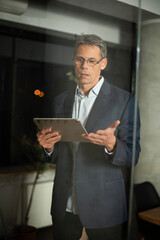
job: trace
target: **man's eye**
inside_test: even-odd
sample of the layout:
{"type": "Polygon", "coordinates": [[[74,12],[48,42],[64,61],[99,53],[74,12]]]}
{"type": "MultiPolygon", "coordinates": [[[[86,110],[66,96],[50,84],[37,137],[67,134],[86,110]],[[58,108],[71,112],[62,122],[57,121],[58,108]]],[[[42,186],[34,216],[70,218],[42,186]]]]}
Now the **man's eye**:
{"type": "Polygon", "coordinates": [[[90,59],[88,59],[88,62],[91,63],[95,63],[97,61],[90,59]]]}
{"type": "Polygon", "coordinates": [[[83,58],[78,58],[76,59],[80,62],[83,62],[84,61],[83,58]]]}

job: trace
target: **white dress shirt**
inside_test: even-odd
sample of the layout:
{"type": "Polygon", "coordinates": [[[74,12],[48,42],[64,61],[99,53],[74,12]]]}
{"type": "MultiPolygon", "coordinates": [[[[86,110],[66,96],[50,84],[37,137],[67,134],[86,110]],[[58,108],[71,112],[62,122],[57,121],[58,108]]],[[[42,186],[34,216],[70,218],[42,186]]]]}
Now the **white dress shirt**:
{"type": "MultiPolygon", "coordinates": [[[[73,107],[72,118],[74,118],[79,119],[84,126],[85,126],[91,110],[93,106],[99,92],[104,81],[104,79],[105,78],[101,77],[98,83],[92,88],[87,96],[83,95],[78,85],[75,93],[75,97],[73,107]]],[[[72,187],[70,190],[69,196],[67,204],[67,208],[66,211],[73,212],[74,214],[78,214],[77,204],[75,190],[75,166],[76,154],[79,144],[79,142],[73,142],[73,164],[72,183],[72,187]]]]}

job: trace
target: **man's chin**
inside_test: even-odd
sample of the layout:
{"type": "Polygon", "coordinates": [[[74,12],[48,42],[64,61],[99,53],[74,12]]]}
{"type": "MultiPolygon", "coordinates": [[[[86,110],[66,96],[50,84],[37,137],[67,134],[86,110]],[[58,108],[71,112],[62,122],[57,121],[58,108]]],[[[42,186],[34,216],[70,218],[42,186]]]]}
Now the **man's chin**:
{"type": "Polygon", "coordinates": [[[82,76],[78,78],[78,81],[81,82],[86,82],[87,81],[88,83],[89,79],[89,76],[82,76]]]}

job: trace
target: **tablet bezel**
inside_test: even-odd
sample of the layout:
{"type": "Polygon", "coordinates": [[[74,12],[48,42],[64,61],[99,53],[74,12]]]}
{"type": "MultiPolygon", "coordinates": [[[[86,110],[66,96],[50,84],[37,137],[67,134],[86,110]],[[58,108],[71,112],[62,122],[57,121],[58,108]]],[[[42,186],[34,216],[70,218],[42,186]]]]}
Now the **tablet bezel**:
{"type": "Polygon", "coordinates": [[[34,123],[35,123],[39,130],[50,128],[53,130],[51,131],[58,131],[62,136],[60,141],[64,141],[79,142],[86,142],[88,141],[81,136],[83,134],[88,134],[85,128],[79,119],[71,118],[33,118],[34,123]]]}

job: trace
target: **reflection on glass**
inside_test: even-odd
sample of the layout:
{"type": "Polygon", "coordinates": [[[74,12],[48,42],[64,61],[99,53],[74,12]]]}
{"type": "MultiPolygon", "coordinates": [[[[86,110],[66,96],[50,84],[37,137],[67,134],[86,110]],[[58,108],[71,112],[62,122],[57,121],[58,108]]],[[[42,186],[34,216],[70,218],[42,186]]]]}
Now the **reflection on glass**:
{"type": "Polygon", "coordinates": [[[133,229],[131,232],[132,226],[132,224],[135,224],[134,220],[133,222],[134,210],[133,206],[134,192],[134,171],[136,160],[136,149],[137,133],[138,135],[137,128],[137,122],[138,114],[137,116],[138,98],[138,92],[139,74],[139,70],[140,52],[140,43],[141,25],[141,0],[139,0],[138,16],[137,33],[137,37],[136,56],[136,70],[135,79],[136,77],[135,84],[135,94],[134,113],[134,118],[133,135],[133,139],[132,158],[132,163],[130,179],[130,183],[129,202],[129,212],[128,225],[127,240],[128,240],[132,239],[133,229]]]}
{"type": "MultiPolygon", "coordinates": [[[[1,116],[0,129],[1,133],[0,138],[1,154],[6,156],[0,161],[0,166],[21,165],[27,164],[28,160],[25,156],[21,143],[21,139],[27,135],[31,138],[36,140],[35,134],[36,130],[33,121],[33,117],[52,117],[53,105],[53,100],[56,95],[70,88],[76,84],[77,80],[74,72],[73,63],[74,51],[73,46],[77,35],[84,33],[96,34],[103,38],[107,44],[108,48],[107,56],[108,60],[107,67],[102,74],[108,82],[122,89],[135,94],[137,100],[140,108],[141,122],[142,127],[141,134],[141,140],[142,150],[139,162],[134,170],[135,147],[133,148],[132,169],[122,168],[125,183],[129,215],[129,229],[125,228],[125,235],[128,231],[128,240],[129,240],[134,230],[134,235],[139,237],[139,231],[135,217],[135,210],[131,207],[134,205],[133,198],[133,191],[134,183],[139,183],[147,180],[153,183],[160,194],[159,175],[159,124],[158,120],[159,108],[159,67],[160,51],[159,40],[160,36],[159,21],[159,2],[154,0],[150,7],[143,1],[140,9],[140,1],[136,1],[132,6],[130,1],[95,1],[91,0],[81,1],[64,0],[50,1],[35,1],[31,0],[29,4],[25,1],[25,7],[19,16],[16,12],[9,13],[1,10],[0,35],[0,112],[1,116]],[[140,11],[141,9],[142,17],[142,29],[141,26],[140,11]],[[142,32],[140,36],[140,29],[142,32]]],[[[134,124],[134,142],[136,138],[136,124],[134,124]]],[[[135,123],[137,118],[135,114],[135,123]]]]}
{"type": "MultiPolygon", "coordinates": [[[[158,200],[160,195],[159,172],[160,172],[159,165],[159,143],[158,139],[160,130],[159,126],[159,122],[157,120],[159,116],[160,103],[159,99],[160,87],[159,81],[160,75],[159,68],[160,70],[160,40],[160,16],[157,16],[157,18],[151,18],[148,20],[142,18],[141,34],[140,39],[141,43],[140,54],[139,81],[139,104],[141,115],[141,120],[142,124],[141,131],[141,143],[142,151],[140,156],[139,163],[135,170],[135,179],[136,189],[141,189],[141,192],[136,198],[135,204],[137,205],[137,213],[138,225],[140,233],[146,238],[151,239],[158,239],[160,234],[160,230],[155,217],[159,215],[157,206],[160,205],[158,200]],[[151,212],[152,223],[150,222],[150,218],[144,221],[140,218],[141,214],[148,217],[146,210],[152,208],[153,213],[151,212]],[[146,207],[145,202],[141,203],[142,198],[141,194],[145,191],[146,197],[147,205],[146,207]]],[[[159,5],[160,8],[160,2],[159,5]]]]}

